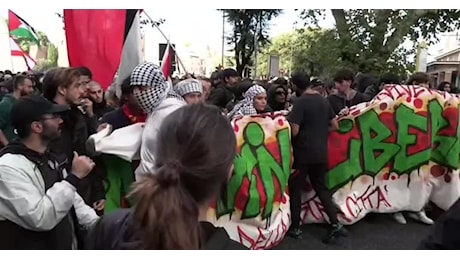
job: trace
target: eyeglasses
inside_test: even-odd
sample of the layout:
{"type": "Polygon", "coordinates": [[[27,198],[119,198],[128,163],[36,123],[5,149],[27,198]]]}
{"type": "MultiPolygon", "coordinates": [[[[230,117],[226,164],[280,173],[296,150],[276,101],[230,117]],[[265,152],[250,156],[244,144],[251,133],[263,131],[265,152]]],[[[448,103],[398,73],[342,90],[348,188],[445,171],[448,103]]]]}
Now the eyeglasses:
{"type": "Polygon", "coordinates": [[[62,117],[58,114],[54,114],[50,117],[44,117],[39,120],[42,121],[51,120],[55,119],[59,119],[62,117]]]}

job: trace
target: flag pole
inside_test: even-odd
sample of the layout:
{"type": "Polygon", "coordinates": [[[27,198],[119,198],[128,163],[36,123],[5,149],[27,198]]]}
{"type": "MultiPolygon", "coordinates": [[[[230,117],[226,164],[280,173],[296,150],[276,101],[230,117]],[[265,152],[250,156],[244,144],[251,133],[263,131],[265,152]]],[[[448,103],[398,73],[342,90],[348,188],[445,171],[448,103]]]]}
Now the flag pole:
{"type": "Polygon", "coordinates": [[[157,28],[158,30],[166,40],[168,45],[173,49],[176,55],[176,57],[182,67],[186,73],[187,73],[186,69],[184,65],[179,57],[177,52],[174,46],[170,44],[170,40],[169,39],[159,27],[154,21],[147,13],[145,10],[143,12],[146,16],[151,22],[153,27],[157,28]]]}

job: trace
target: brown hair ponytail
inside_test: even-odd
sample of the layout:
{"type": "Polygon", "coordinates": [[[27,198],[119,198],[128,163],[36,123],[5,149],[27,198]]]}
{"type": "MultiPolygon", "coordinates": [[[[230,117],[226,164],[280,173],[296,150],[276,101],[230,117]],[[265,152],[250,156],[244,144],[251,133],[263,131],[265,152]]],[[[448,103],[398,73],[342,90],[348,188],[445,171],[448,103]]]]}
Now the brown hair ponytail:
{"type": "Polygon", "coordinates": [[[199,249],[202,241],[199,219],[199,208],[206,208],[228,178],[236,151],[236,138],[229,121],[221,115],[217,107],[203,105],[189,105],[176,110],[163,121],[159,131],[155,152],[156,170],[154,174],[145,176],[143,180],[135,184],[131,195],[137,202],[134,208],[134,222],[137,226],[142,240],[143,249],[199,249]]]}
{"type": "Polygon", "coordinates": [[[180,179],[180,165],[176,162],[166,164],[160,167],[155,175],[148,175],[140,182],[134,185],[133,190],[130,195],[137,201],[134,211],[134,217],[139,226],[141,232],[144,249],[167,249],[171,250],[186,249],[199,249],[200,245],[200,225],[198,221],[199,210],[196,203],[186,189],[183,188],[180,179]]]}

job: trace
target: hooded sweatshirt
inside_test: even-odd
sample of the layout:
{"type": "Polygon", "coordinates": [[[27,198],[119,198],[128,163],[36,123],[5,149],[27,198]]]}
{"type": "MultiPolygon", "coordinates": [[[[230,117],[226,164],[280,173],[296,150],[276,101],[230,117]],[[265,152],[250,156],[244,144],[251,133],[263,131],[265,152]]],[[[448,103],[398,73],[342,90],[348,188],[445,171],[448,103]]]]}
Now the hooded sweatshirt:
{"type": "Polygon", "coordinates": [[[269,107],[274,111],[279,111],[286,110],[286,102],[282,103],[279,102],[275,99],[277,98],[276,93],[278,89],[282,89],[285,93],[286,99],[287,97],[287,92],[288,94],[287,88],[281,85],[274,85],[269,88],[267,94],[267,99],[269,107]]]}
{"type": "Polygon", "coordinates": [[[154,150],[157,144],[157,135],[161,125],[165,118],[173,112],[186,104],[185,102],[175,98],[167,98],[162,101],[154,111],[149,114],[147,120],[143,133],[142,138],[142,142],[140,154],[141,160],[140,164],[135,172],[136,180],[137,181],[141,180],[143,174],[150,174],[154,173],[155,165],[154,150]]]}
{"type": "Polygon", "coordinates": [[[135,173],[137,182],[143,174],[153,174],[155,170],[155,165],[154,150],[156,149],[158,132],[164,120],[167,116],[186,104],[183,98],[173,91],[171,84],[165,80],[162,70],[155,64],[149,62],[138,65],[133,71],[130,78],[130,82],[131,86],[151,86],[149,88],[133,93],[141,109],[148,114],[146,123],[143,131],[141,148],[140,152],[141,162],[135,173]]]}
{"type": "Polygon", "coordinates": [[[346,107],[350,107],[358,104],[364,102],[364,99],[362,94],[353,89],[352,88],[350,94],[348,98],[346,96],[339,92],[334,94],[329,95],[327,98],[335,113],[338,114],[342,109],[346,107]]]}

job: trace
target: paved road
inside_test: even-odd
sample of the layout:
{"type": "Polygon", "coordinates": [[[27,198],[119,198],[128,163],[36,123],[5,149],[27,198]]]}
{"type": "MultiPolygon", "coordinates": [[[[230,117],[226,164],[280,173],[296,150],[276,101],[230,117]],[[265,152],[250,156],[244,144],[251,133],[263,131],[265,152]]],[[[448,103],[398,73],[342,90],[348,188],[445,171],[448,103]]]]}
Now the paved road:
{"type": "Polygon", "coordinates": [[[281,250],[326,250],[324,249],[334,250],[338,249],[341,250],[345,249],[362,250],[370,249],[377,250],[392,249],[390,250],[409,249],[415,249],[421,240],[430,231],[430,226],[416,222],[412,219],[406,218],[408,223],[405,225],[398,224],[390,215],[382,214],[372,214],[367,216],[359,222],[353,225],[347,227],[350,234],[349,237],[341,239],[336,245],[326,245],[321,242],[322,237],[326,234],[326,230],[327,226],[318,224],[311,224],[302,226],[303,234],[303,240],[297,240],[287,237],[274,249],[281,250]]]}

